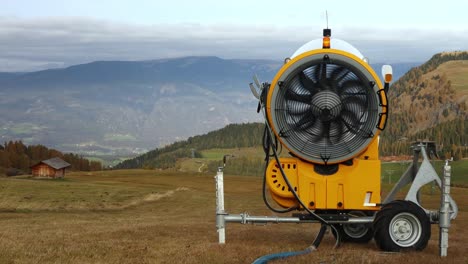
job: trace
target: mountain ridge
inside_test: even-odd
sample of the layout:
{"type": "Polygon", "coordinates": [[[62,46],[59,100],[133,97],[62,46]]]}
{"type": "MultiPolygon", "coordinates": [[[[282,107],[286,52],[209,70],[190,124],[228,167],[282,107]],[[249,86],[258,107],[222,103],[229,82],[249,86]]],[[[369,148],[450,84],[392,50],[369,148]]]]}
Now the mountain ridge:
{"type": "MultiPolygon", "coordinates": [[[[283,63],[279,61],[265,60],[225,59],[213,56],[172,58],[140,61],[101,61],[71,66],[66,68],[46,70],[28,73],[0,73],[0,110],[3,114],[0,118],[0,139],[4,141],[21,140],[28,144],[44,144],[68,152],[82,153],[87,156],[133,156],[176,141],[224,127],[231,123],[243,123],[261,121],[261,116],[255,112],[257,104],[248,87],[253,75],[257,74],[261,81],[270,81],[283,63]]],[[[396,64],[394,72],[403,72],[414,65],[402,63],[401,68],[396,64]]]]}

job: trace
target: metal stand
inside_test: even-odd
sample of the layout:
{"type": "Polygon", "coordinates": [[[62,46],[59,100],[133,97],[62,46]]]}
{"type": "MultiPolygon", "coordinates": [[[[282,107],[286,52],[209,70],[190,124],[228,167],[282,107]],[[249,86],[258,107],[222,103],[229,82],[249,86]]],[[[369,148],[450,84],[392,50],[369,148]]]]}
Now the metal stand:
{"type": "MultiPolygon", "coordinates": [[[[219,167],[215,177],[216,189],[216,224],[218,235],[218,244],[225,244],[225,233],[226,223],[231,222],[246,224],[252,224],[259,223],[257,224],[276,223],[321,223],[320,221],[315,219],[305,218],[298,216],[287,217],[273,216],[251,216],[247,213],[237,214],[228,214],[224,208],[224,184],[223,167],[219,167]]],[[[340,219],[327,219],[327,222],[331,224],[340,224],[344,223],[353,224],[368,224],[372,223],[374,218],[370,215],[365,217],[355,217],[344,220],[340,219]]]]}
{"type": "MultiPolygon", "coordinates": [[[[439,248],[440,246],[440,256],[444,257],[447,256],[448,242],[448,230],[450,226],[450,221],[456,218],[458,211],[457,205],[450,195],[450,185],[451,169],[447,160],[444,169],[444,176],[442,182],[429,160],[426,150],[426,145],[421,143],[413,147],[414,153],[413,162],[399,180],[384,200],[384,204],[393,201],[397,192],[401,190],[406,185],[411,183],[411,187],[407,194],[405,199],[415,203],[425,210],[432,224],[439,223],[440,231],[439,248]],[[421,187],[435,181],[441,190],[441,206],[439,211],[433,211],[423,208],[420,203],[419,194],[421,187]],[[423,160],[421,166],[418,168],[419,153],[422,153],[423,160]]],[[[216,225],[219,238],[219,244],[225,244],[225,225],[229,222],[234,222],[244,224],[263,223],[321,223],[317,219],[305,218],[298,216],[287,217],[273,216],[251,216],[246,213],[231,215],[226,212],[224,206],[224,186],[223,167],[219,167],[215,177],[216,185],[216,225]]],[[[364,217],[355,217],[344,219],[326,219],[329,224],[368,224],[373,222],[375,216],[366,216],[364,217]]]]}
{"type": "Polygon", "coordinates": [[[397,192],[401,190],[405,186],[410,183],[412,183],[410,189],[406,195],[405,199],[413,202],[417,204],[426,211],[432,223],[438,223],[440,230],[439,242],[440,256],[447,257],[448,239],[448,230],[450,226],[450,221],[456,218],[458,211],[458,207],[454,200],[450,197],[450,185],[451,169],[447,160],[444,169],[443,181],[442,182],[429,160],[428,156],[426,152],[427,145],[423,142],[413,146],[414,157],[412,163],[405,172],[384,200],[384,204],[393,201],[397,192]],[[421,206],[420,201],[420,189],[425,185],[432,182],[436,182],[441,191],[441,205],[439,211],[431,211],[421,206]],[[421,153],[423,159],[420,167],[418,168],[419,153],[421,153]]]}
{"type": "Polygon", "coordinates": [[[451,167],[447,159],[444,168],[444,175],[442,183],[441,207],[440,209],[439,228],[440,226],[439,233],[440,234],[439,238],[440,256],[445,257],[447,256],[448,244],[448,229],[449,231],[451,217],[450,216],[450,208],[451,204],[450,197],[450,185],[451,171],[451,167]]]}
{"type": "Polygon", "coordinates": [[[225,216],[228,214],[225,212],[224,205],[224,186],[223,167],[219,167],[217,173],[215,177],[216,185],[216,224],[218,235],[219,240],[219,244],[225,244],[225,216]]]}

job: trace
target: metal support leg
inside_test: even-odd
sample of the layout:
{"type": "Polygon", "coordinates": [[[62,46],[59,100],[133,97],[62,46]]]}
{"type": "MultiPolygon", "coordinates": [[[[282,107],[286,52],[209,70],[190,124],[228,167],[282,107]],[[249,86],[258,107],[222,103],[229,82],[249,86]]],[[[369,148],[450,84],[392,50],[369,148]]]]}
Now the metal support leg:
{"type": "Polygon", "coordinates": [[[217,173],[215,177],[216,185],[216,224],[218,235],[219,240],[219,244],[225,244],[225,215],[227,215],[224,208],[224,186],[223,171],[223,167],[219,167],[217,173]]]}
{"type": "Polygon", "coordinates": [[[447,256],[448,246],[448,232],[450,225],[450,187],[451,167],[447,160],[444,169],[444,175],[442,183],[442,187],[441,204],[439,216],[440,217],[439,222],[440,234],[439,238],[440,256],[445,257],[447,256]]]}
{"type": "Polygon", "coordinates": [[[414,169],[414,161],[407,169],[386,197],[383,202],[385,204],[395,200],[395,195],[404,187],[413,181],[415,173],[414,175],[413,173],[414,169]]]}
{"type": "MultiPolygon", "coordinates": [[[[415,179],[419,169],[418,163],[420,152],[421,154],[421,148],[416,146],[413,150],[413,160],[409,167],[407,169],[397,182],[384,200],[383,203],[388,203],[394,200],[395,200],[395,196],[397,193],[399,191],[404,187],[410,183],[412,183],[415,179]]],[[[418,190],[416,199],[419,204],[420,202],[420,193],[418,190]]]]}

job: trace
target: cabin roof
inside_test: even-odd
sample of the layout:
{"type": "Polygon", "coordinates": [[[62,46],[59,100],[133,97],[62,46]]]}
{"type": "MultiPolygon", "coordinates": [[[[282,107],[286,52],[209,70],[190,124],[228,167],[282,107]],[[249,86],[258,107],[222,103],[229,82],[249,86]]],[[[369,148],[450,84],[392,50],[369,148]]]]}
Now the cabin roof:
{"type": "Polygon", "coordinates": [[[72,165],[63,160],[57,157],[49,159],[45,160],[44,160],[35,165],[33,166],[35,166],[42,163],[47,165],[55,169],[61,169],[66,168],[71,166],[72,165]]]}

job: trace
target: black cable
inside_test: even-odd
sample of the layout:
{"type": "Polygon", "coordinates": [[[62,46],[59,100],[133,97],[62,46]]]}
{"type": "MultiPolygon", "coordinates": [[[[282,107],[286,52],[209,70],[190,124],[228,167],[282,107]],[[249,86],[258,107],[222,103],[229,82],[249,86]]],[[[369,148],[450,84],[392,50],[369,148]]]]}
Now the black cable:
{"type": "MultiPolygon", "coordinates": [[[[296,191],[292,186],[282,167],[278,156],[275,148],[272,148],[275,159],[277,163],[282,176],[291,192],[295,198],[299,203],[308,213],[316,218],[322,225],[329,226],[335,231],[337,237],[336,238],[336,242],[334,247],[336,248],[339,246],[341,238],[340,239],[340,234],[336,227],[329,223],[324,219],[310,210],[304,203],[300,198],[296,191]]],[[[272,136],[271,133],[271,129],[268,122],[266,122],[268,137],[270,140],[270,144],[272,143],[271,140],[272,136]]],[[[319,236],[317,235],[316,241],[317,240],[319,236]]]]}
{"type": "MultiPolygon", "coordinates": [[[[264,133],[262,138],[265,155],[265,166],[263,184],[263,198],[265,203],[269,209],[275,212],[288,212],[294,210],[299,209],[299,206],[293,208],[293,207],[282,210],[274,209],[267,200],[266,195],[266,177],[270,156],[274,157],[282,176],[295,198],[304,209],[318,220],[322,224],[318,234],[310,247],[302,251],[296,252],[287,252],[276,254],[267,255],[256,260],[254,263],[265,263],[270,260],[309,253],[317,249],[322,240],[328,226],[334,230],[336,234],[336,242],[334,248],[338,247],[340,243],[340,234],[336,227],[330,224],[324,219],[310,210],[300,198],[295,190],[292,186],[281,165],[277,151],[278,139],[274,136],[275,142],[273,144],[273,139],[267,117],[265,112],[263,110],[263,114],[266,121],[264,133]],[[270,155],[270,148],[273,152],[273,155],[270,155]]],[[[259,110],[264,108],[265,97],[262,97],[259,103],[259,110]]],[[[265,90],[261,92],[265,92],[265,90]]]]}
{"type": "MultiPolygon", "coordinates": [[[[262,140],[263,140],[263,149],[265,153],[265,164],[263,182],[263,187],[262,185],[263,190],[262,194],[265,205],[272,211],[278,213],[285,213],[293,211],[298,209],[298,206],[294,206],[289,208],[283,209],[277,209],[272,206],[269,202],[267,198],[266,187],[267,172],[267,168],[269,164],[270,156],[270,151],[271,143],[270,145],[271,140],[268,134],[266,125],[265,124],[265,128],[262,140]]],[[[275,147],[278,145],[274,146],[275,147]]]]}
{"type": "MultiPolygon", "coordinates": [[[[295,198],[299,203],[306,211],[317,219],[321,223],[326,225],[330,225],[327,221],[318,215],[313,212],[305,205],[303,201],[302,201],[290,182],[283,169],[275,148],[272,148],[274,156],[275,159],[282,176],[291,192],[295,198]]],[[[268,123],[269,122],[266,122],[267,130],[269,135],[270,143],[272,143],[271,141],[272,137],[271,133],[271,129],[268,123]]]]}
{"type": "MultiPolygon", "coordinates": [[[[337,236],[335,247],[338,247],[340,242],[340,235],[338,231],[334,226],[330,224],[324,219],[310,210],[303,202],[300,198],[295,190],[292,186],[282,167],[277,153],[278,139],[272,136],[271,132],[271,128],[268,122],[265,110],[266,96],[270,85],[266,85],[262,91],[262,95],[260,98],[259,105],[265,119],[266,120],[264,134],[262,139],[264,144],[263,145],[264,150],[266,155],[266,163],[264,177],[263,193],[265,205],[273,211],[276,212],[274,208],[269,204],[266,198],[266,182],[266,168],[267,168],[270,155],[270,148],[273,152],[273,155],[277,163],[280,170],[282,176],[292,193],[295,198],[299,203],[307,212],[313,216],[320,222],[324,225],[329,226],[334,230],[337,236]],[[275,139],[275,143],[273,143],[273,138],[275,139]],[[273,145],[273,147],[270,146],[273,145]]],[[[291,211],[295,209],[289,208],[284,211],[291,211]]]]}
{"type": "MultiPolygon", "coordinates": [[[[264,150],[266,154],[268,160],[270,155],[269,151],[270,149],[273,151],[273,155],[277,163],[282,176],[292,193],[295,198],[299,203],[307,212],[313,216],[320,222],[326,225],[330,225],[332,228],[337,229],[332,226],[325,220],[318,215],[311,211],[303,202],[300,198],[297,193],[292,186],[282,167],[278,156],[277,149],[277,138],[272,136],[271,132],[271,128],[269,124],[268,119],[266,115],[265,108],[266,97],[269,86],[268,84],[266,87],[267,88],[262,90],[262,95],[259,102],[260,104],[260,110],[264,110],[262,112],[265,119],[266,120],[264,134],[262,139],[264,144],[263,145],[264,150]],[[273,143],[273,137],[276,141],[276,144],[273,143]]],[[[265,168],[269,165],[267,164],[265,168]]],[[[265,172],[266,175],[266,169],[265,172]]]]}
{"type": "Polygon", "coordinates": [[[312,244],[315,248],[318,248],[323,238],[323,235],[324,237],[326,231],[327,225],[322,224],[318,234],[317,235],[312,244]]]}

